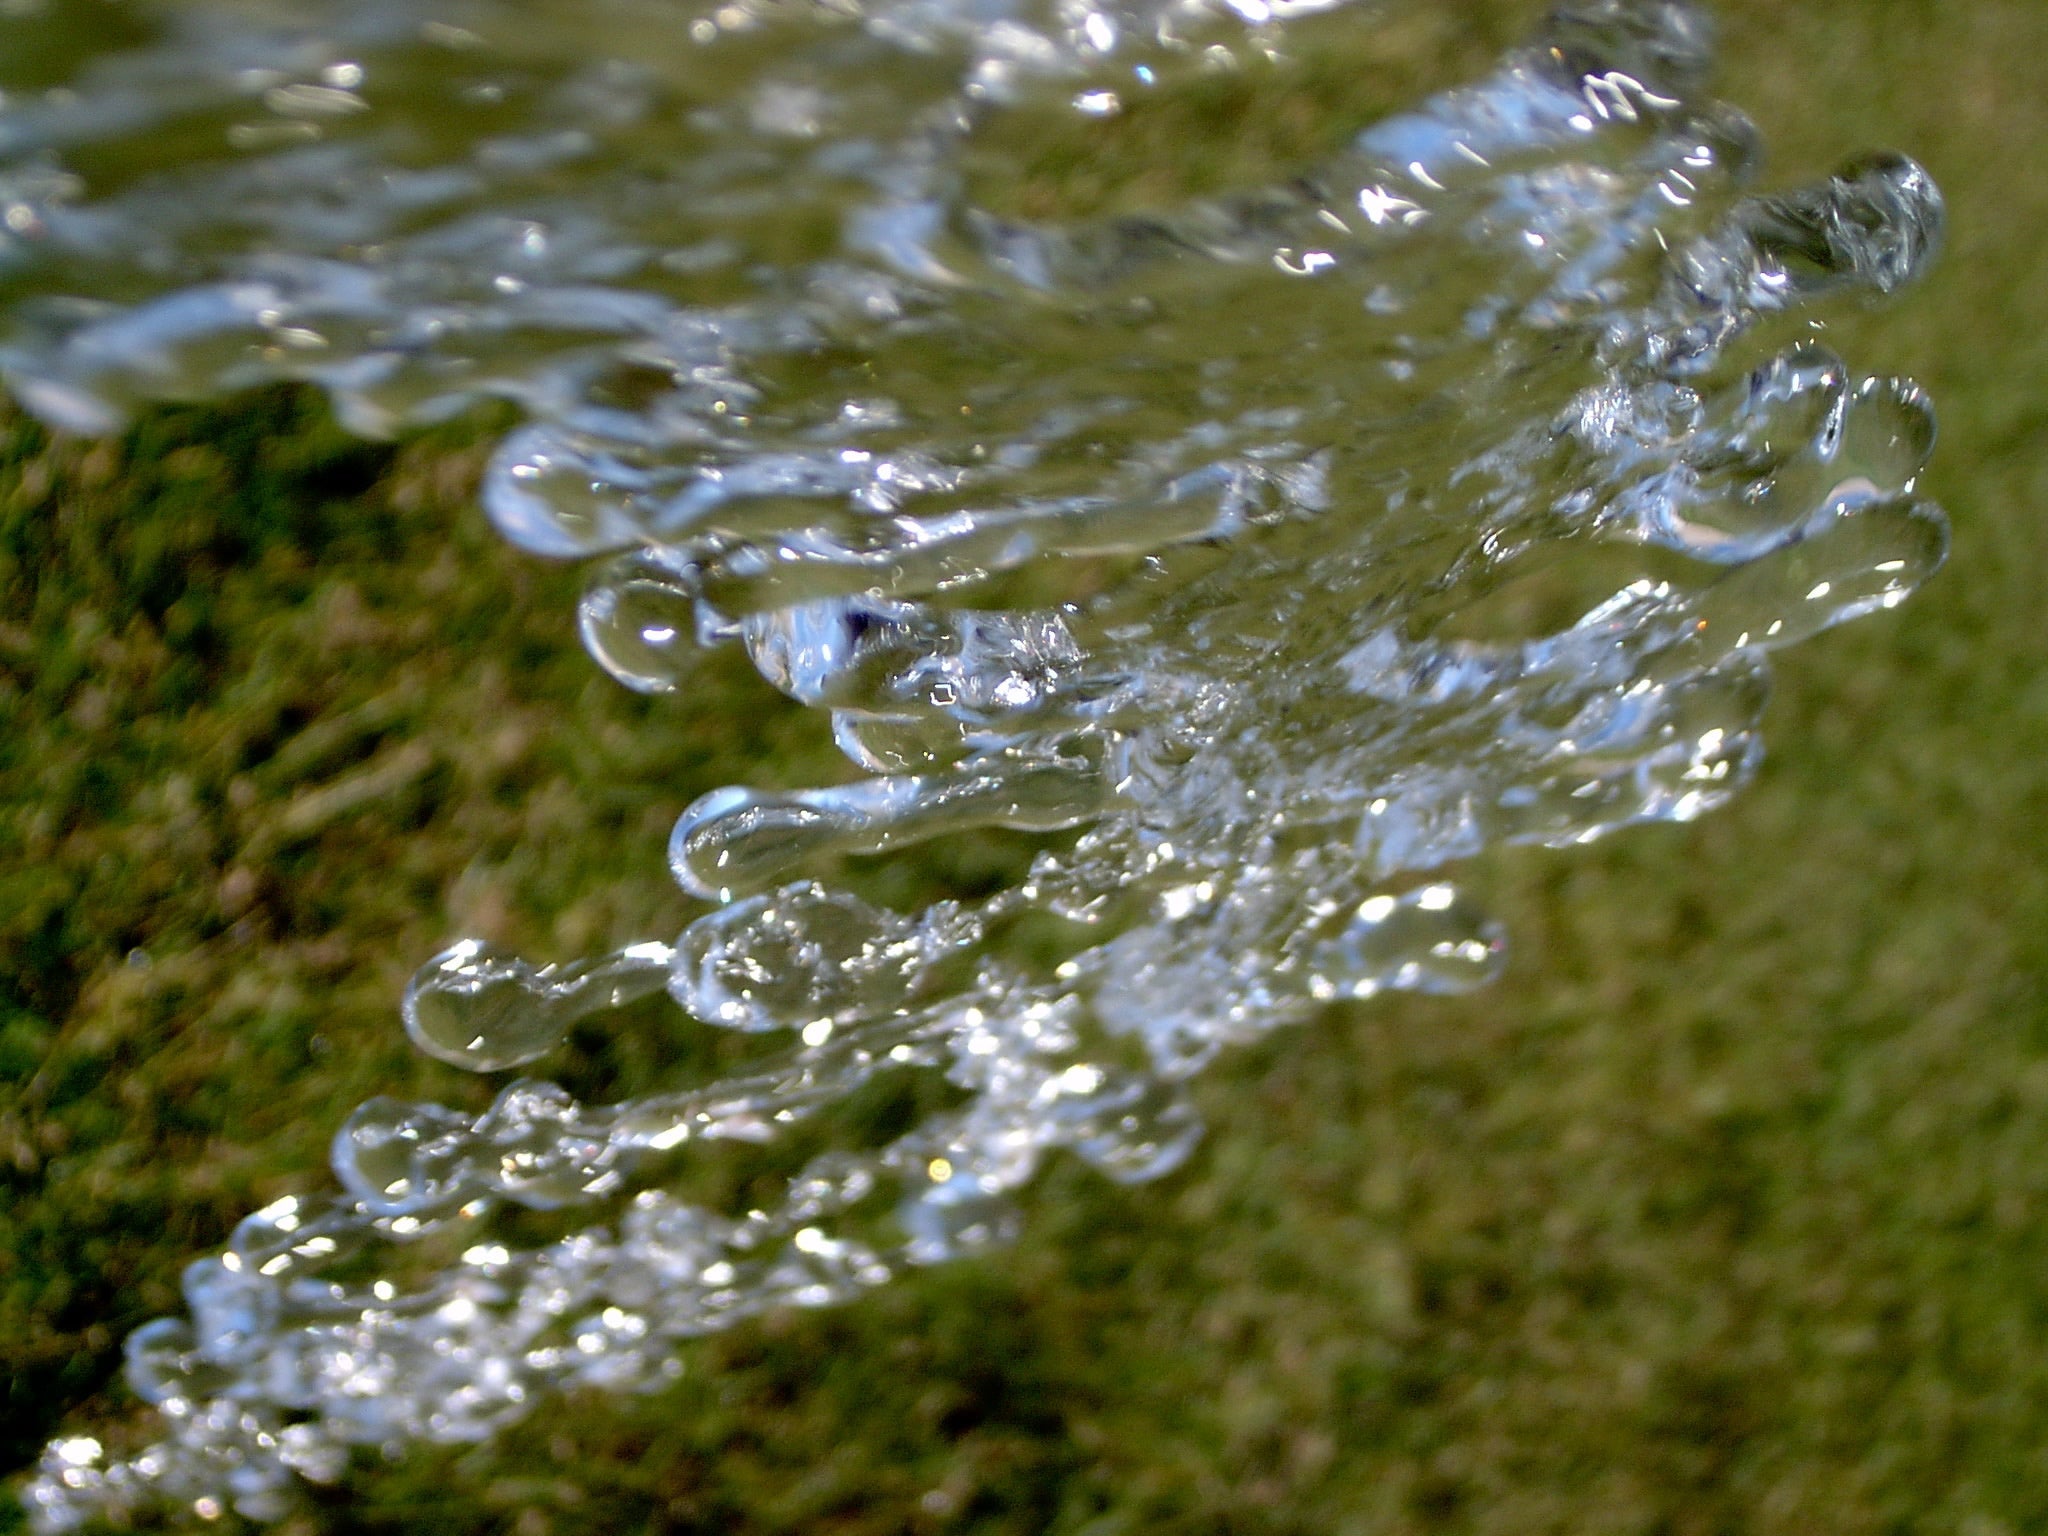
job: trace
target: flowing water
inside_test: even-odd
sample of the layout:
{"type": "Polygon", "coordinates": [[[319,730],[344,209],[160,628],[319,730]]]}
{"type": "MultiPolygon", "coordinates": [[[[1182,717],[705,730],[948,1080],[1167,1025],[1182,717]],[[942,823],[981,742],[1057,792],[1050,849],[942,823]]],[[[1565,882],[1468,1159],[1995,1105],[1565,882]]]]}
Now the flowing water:
{"type": "Polygon", "coordinates": [[[50,2],[0,19],[0,368],[16,398],[58,427],[108,432],[138,406],[290,379],[321,387],[352,428],[385,435],[503,398],[523,411],[485,475],[484,507],[517,546],[592,562],[579,625],[591,657],[624,686],[689,702],[698,651],[738,645],[772,687],[829,715],[848,781],[789,794],[727,787],[682,810],[668,850],[676,880],[708,908],[678,936],[554,968],[460,941],[419,970],[401,1011],[420,1049],[478,1073],[539,1068],[575,1021],[666,990],[677,1029],[749,1036],[744,1069],[610,1105],[520,1077],[481,1115],[375,1098],[337,1129],[334,1191],[274,1203],[186,1272],[188,1313],[132,1335],[128,1380],[157,1411],[156,1440],[112,1449],[86,1434],[52,1444],[27,1499],[41,1530],[150,1506],[274,1518],[361,1448],[482,1439],[569,1385],[631,1390],[669,1378],[680,1342],[774,1307],[827,1304],[1004,1237],[1016,1192],[1056,1148],[1132,1183],[1170,1173],[1200,1134],[1183,1085],[1224,1047],[1384,989],[1458,992],[1497,972],[1505,937],[1444,872],[1494,842],[1581,843],[1633,822],[1691,819],[1731,797],[1758,766],[1769,652],[1906,598],[1943,560],[1946,521],[1914,491],[1935,429],[1911,382],[1858,374],[1824,345],[1824,303],[1901,287],[1939,244],[1941,198],[1911,160],[1873,155],[1782,195],[1747,193],[1759,149],[1742,115],[1705,97],[1709,22],[1680,0],[1583,0],[1472,78],[1360,126],[1319,161],[1161,206],[1021,208],[1011,191],[1047,144],[1073,155],[1231,74],[1363,46],[1421,4],[994,0],[357,0],[351,4],[50,2]],[[893,851],[987,827],[1035,835],[1030,866],[995,894],[898,911],[877,898],[893,851]],[[735,1208],[713,1174],[738,1152],[782,1171],[780,1199],[735,1208]],[[886,1087],[920,1107],[904,1128],[843,1112],[886,1087]]]}

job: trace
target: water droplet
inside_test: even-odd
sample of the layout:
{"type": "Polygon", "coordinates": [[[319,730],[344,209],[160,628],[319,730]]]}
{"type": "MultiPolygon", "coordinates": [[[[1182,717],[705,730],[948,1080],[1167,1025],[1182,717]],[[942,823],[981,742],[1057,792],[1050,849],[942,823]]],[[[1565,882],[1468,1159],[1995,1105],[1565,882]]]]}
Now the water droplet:
{"type": "Polygon", "coordinates": [[[602,567],[587,589],[578,611],[579,632],[587,652],[616,680],[638,692],[653,694],[672,692],[684,681],[697,650],[698,600],[687,573],[656,552],[628,557],[602,567]]]}
{"type": "Polygon", "coordinates": [[[1306,957],[1309,986],[1318,997],[1369,997],[1385,989],[1456,994],[1484,985],[1497,977],[1505,958],[1505,931],[1468,898],[1448,885],[1434,884],[1397,896],[1375,895],[1360,903],[1336,935],[1316,945],[1306,957]]]}
{"type": "Polygon", "coordinates": [[[416,1046],[439,1059],[472,1071],[494,1071],[533,1062],[553,1050],[576,1020],[598,1009],[618,1006],[661,989],[669,956],[666,946],[646,944],[594,964],[534,968],[519,958],[499,955],[472,939],[458,944],[429,960],[410,980],[402,1001],[403,1023],[416,1046]]]}

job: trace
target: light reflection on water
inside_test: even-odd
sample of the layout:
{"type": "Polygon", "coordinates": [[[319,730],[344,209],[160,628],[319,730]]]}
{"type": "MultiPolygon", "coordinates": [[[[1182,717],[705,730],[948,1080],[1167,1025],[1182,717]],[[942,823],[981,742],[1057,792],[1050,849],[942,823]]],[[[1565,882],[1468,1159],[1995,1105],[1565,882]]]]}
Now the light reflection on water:
{"type": "Polygon", "coordinates": [[[507,538],[542,555],[598,558],[579,619],[591,655],[626,687],[687,698],[697,649],[736,643],[774,688],[823,711],[861,779],[795,794],[719,789],[682,812],[669,849],[677,881],[712,906],[675,939],[545,969],[464,941],[423,967],[402,1008],[422,1050],[481,1072],[541,1063],[575,1020],[666,990],[684,1028],[758,1034],[761,1050],[741,1073],[607,1106],[521,1079],[484,1114],[373,1099],[335,1137],[336,1192],[275,1203],[186,1273],[189,1312],[133,1336],[129,1381],[159,1411],[161,1439],[117,1454],[82,1435],[52,1445],[28,1501],[46,1531],[127,1505],[280,1515],[300,1480],[340,1477],[352,1446],[481,1439],[563,1385],[639,1388],[672,1375],[678,1342],[777,1306],[826,1304],[1005,1235],[1014,1192],[1056,1148],[1132,1183],[1169,1173],[1200,1133],[1182,1086],[1225,1046],[1385,989],[1456,992],[1495,974],[1504,936],[1440,871],[1495,842],[1578,843],[1636,821],[1691,819],[1726,800],[1756,768],[1768,652],[1905,598],[1943,559],[1946,522],[1913,488],[1934,439],[1930,405],[1911,382],[1858,376],[1818,341],[1813,304],[1902,286],[1939,243],[1940,196],[1912,161],[1874,156],[1783,196],[1747,195],[1757,147],[1742,116],[1701,96],[1709,27],[1676,0],[1587,0],[1468,82],[1380,119],[1322,162],[1166,209],[1032,222],[994,208],[1009,128],[1036,115],[1078,132],[1294,50],[1358,48],[1399,6],[875,4],[388,4],[134,7],[85,46],[77,5],[25,17],[0,76],[0,367],[18,398],[56,425],[104,432],[136,406],[290,378],[321,386],[359,431],[389,433],[499,396],[525,409],[486,475],[484,504],[507,538]],[[858,896],[844,862],[990,826],[1044,835],[1028,874],[989,898],[897,913],[858,896]],[[789,1149],[801,1121],[828,1149],[791,1152],[781,1203],[731,1211],[689,1198],[691,1160],[723,1142],[789,1149]],[[892,1078],[924,1084],[925,1114],[879,1146],[845,1133],[833,1110],[892,1078]],[[507,1209],[576,1212],[553,1241],[520,1245],[497,1222],[507,1209]]]}

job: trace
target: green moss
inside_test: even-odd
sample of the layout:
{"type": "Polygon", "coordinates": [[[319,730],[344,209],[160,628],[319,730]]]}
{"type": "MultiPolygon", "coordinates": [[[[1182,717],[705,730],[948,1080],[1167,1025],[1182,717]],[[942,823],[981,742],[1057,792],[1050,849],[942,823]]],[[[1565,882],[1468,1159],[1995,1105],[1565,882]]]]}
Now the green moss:
{"type": "Polygon", "coordinates": [[[565,956],[680,924],[683,905],[660,864],[675,786],[739,777],[765,759],[797,767],[826,753],[801,713],[751,696],[745,710],[719,707],[744,681],[712,667],[703,685],[716,726],[653,713],[594,674],[568,634],[580,573],[514,559],[465,506],[485,422],[391,450],[344,438],[310,398],[281,392],[216,412],[163,412],[111,444],[56,443],[17,419],[7,425],[0,499],[0,741],[0,1057],[10,1063],[0,1104],[0,1454],[18,1465],[76,1401],[108,1381],[124,1330],[174,1301],[177,1269],[269,1193],[317,1179],[327,1137],[346,1106],[375,1091],[475,1097],[476,1088],[417,1060],[395,1029],[394,1000],[409,969],[456,933],[474,932],[565,956]]]}

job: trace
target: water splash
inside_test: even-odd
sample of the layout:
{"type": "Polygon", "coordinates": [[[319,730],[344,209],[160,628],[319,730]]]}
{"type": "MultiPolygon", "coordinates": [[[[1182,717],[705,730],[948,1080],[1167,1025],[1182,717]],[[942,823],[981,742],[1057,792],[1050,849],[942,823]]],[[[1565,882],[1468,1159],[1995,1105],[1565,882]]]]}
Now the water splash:
{"type": "Polygon", "coordinates": [[[547,556],[599,556],[579,618],[590,654],[626,687],[687,697],[700,647],[738,644],[773,687],[827,713],[857,780],[788,794],[727,787],[683,810],[669,847],[677,881],[714,905],[675,940],[543,968],[463,942],[420,970],[402,1012],[422,1050],[481,1072],[541,1062],[574,1022],[665,990],[687,1029],[751,1041],[743,1067],[610,1106],[521,1079],[481,1114],[373,1099],[334,1138],[338,1192],[268,1206],[186,1274],[188,1312],[131,1336],[128,1380],[159,1411],[164,1437],[125,1456],[81,1436],[53,1444],[27,1498],[42,1531],[139,1505],[280,1515],[299,1481],[339,1478],[353,1447],[481,1439],[564,1386],[645,1387],[675,1373],[677,1343],[778,1306],[826,1304],[1006,1235],[1013,1192],[1060,1148],[1127,1182],[1168,1173],[1200,1134],[1183,1085],[1224,1047],[1381,989],[1460,992],[1498,971],[1503,935],[1440,871],[1494,842],[1578,843],[1632,822],[1694,818],[1755,771],[1769,651],[1905,598],[1943,559],[1946,522],[1914,489],[1934,436],[1929,404],[1909,381],[1859,378],[1815,340],[1809,305],[1901,286],[1939,244],[1941,199],[1912,161],[1872,156],[1788,195],[1752,195],[1753,130],[1701,94],[1709,29],[1679,0],[1570,3],[1485,76],[1372,125],[1322,165],[1165,212],[1036,224],[990,212],[972,167],[991,128],[1024,111],[1102,118],[1322,26],[1373,28],[1388,8],[1137,3],[622,6],[379,3],[246,13],[223,3],[137,9],[134,39],[36,63],[58,86],[0,79],[2,370],[16,395],[56,424],[102,431],[134,404],[285,378],[321,385],[355,427],[380,433],[502,396],[527,412],[492,460],[483,501],[508,539],[547,556]],[[994,895],[901,912],[864,898],[847,862],[989,827],[1042,835],[1027,874],[994,895]],[[714,1192],[721,1148],[767,1158],[780,1196],[738,1206],[714,1192]],[[913,1106],[907,1130],[880,1138],[845,1107],[879,1093],[913,1106]],[[563,1212],[555,1239],[514,1241],[499,1214],[563,1212]]]}

